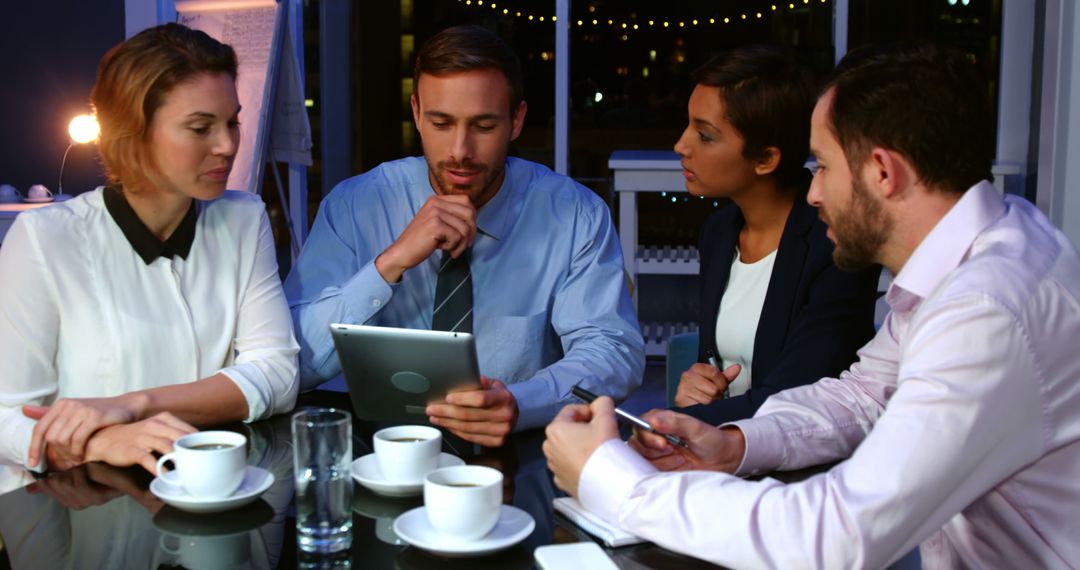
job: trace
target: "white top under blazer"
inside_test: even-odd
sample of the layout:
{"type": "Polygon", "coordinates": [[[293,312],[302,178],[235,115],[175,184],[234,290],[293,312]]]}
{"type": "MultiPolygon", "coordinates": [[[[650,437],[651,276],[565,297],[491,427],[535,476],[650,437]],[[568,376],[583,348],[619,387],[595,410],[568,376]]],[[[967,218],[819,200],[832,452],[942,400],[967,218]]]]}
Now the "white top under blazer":
{"type": "Polygon", "coordinates": [[[754,263],[744,263],[740,258],[740,250],[736,248],[727,285],[722,297],[717,317],[716,332],[716,343],[723,369],[736,363],[741,365],[741,372],[728,387],[728,397],[741,395],[750,389],[752,363],[757,329],[776,258],[777,249],[754,263]]]}

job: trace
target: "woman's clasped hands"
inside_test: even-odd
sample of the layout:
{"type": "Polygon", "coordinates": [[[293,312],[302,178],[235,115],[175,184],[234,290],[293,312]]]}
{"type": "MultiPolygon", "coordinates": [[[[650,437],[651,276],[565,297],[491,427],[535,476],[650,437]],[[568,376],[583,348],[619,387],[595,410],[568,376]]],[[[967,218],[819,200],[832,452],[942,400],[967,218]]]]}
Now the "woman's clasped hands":
{"type": "Polygon", "coordinates": [[[47,459],[49,468],[60,470],[68,469],[89,461],[103,461],[116,466],[141,465],[153,474],[156,470],[153,452],[166,453],[172,450],[174,440],[197,429],[169,413],[162,413],[141,420],[142,409],[135,394],[107,398],[78,398],[62,399],[49,406],[23,405],[23,415],[38,420],[33,432],[28,456],[29,467],[37,466],[42,459],[47,459]]]}

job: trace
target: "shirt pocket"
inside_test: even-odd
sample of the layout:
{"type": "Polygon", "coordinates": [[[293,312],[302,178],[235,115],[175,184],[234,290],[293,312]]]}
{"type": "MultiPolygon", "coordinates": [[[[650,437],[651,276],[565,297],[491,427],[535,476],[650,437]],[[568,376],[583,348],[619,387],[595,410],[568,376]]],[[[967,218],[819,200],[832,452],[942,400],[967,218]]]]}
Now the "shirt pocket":
{"type": "Polygon", "coordinates": [[[526,316],[501,316],[494,319],[496,338],[495,345],[500,378],[505,384],[530,379],[542,366],[545,332],[549,326],[549,319],[546,311],[526,316]]]}

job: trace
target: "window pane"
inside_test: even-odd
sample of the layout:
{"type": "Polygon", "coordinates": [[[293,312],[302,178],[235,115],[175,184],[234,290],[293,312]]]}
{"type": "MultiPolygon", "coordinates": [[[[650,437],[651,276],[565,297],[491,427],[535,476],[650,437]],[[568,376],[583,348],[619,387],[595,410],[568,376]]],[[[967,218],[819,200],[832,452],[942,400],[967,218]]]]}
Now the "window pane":
{"type": "MultiPolygon", "coordinates": [[[[602,194],[609,192],[607,160],[616,149],[672,149],[687,122],[686,107],[690,91],[690,73],[717,52],[751,43],[771,43],[795,47],[822,72],[829,68],[833,59],[831,32],[832,4],[819,2],[701,1],[622,0],[606,2],[577,1],[572,4],[571,41],[571,89],[570,174],[602,194]]],[[[663,245],[696,245],[697,231],[706,216],[721,203],[649,193],[638,195],[640,243],[663,245]]]]}
{"type": "MultiPolygon", "coordinates": [[[[554,162],[553,154],[554,78],[554,1],[535,2],[507,1],[503,3],[473,0],[469,4],[455,0],[412,0],[413,10],[402,18],[410,19],[414,46],[417,51],[429,37],[448,27],[463,24],[475,24],[496,32],[513,48],[521,62],[528,110],[525,125],[519,139],[511,146],[510,154],[552,167],[554,162]]],[[[403,146],[403,155],[421,153],[419,139],[414,137],[403,146]]],[[[415,51],[402,59],[409,64],[402,72],[411,85],[412,65],[415,61],[415,51]]],[[[401,121],[411,125],[412,117],[406,104],[401,121]]],[[[409,91],[402,94],[406,102],[412,87],[409,91]]],[[[368,25],[380,25],[376,22],[368,25]]]]}
{"type": "Polygon", "coordinates": [[[849,19],[849,50],[864,45],[914,39],[926,39],[961,49],[979,65],[988,82],[992,107],[997,113],[999,85],[1001,25],[1001,0],[910,0],[902,2],[884,2],[873,0],[851,0],[849,19]]]}

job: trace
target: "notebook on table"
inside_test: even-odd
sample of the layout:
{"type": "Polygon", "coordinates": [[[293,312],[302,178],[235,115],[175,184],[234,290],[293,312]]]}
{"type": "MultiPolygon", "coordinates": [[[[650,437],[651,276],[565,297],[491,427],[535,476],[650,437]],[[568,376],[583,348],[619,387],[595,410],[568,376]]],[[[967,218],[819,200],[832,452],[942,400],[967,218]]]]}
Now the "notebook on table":
{"type": "Polygon", "coordinates": [[[575,498],[570,497],[554,498],[553,505],[555,510],[563,515],[582,529],[600,540],[609,547],[620,547],[648,542],[647,540],[627,532],[608,522],[596,515],[587,511],[575,498]]]}

